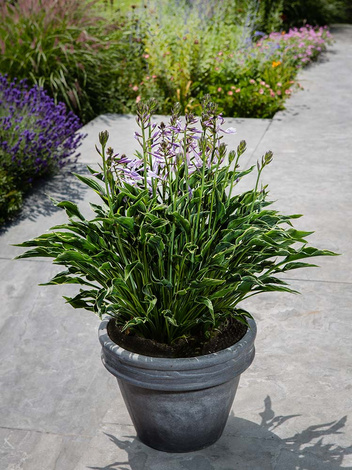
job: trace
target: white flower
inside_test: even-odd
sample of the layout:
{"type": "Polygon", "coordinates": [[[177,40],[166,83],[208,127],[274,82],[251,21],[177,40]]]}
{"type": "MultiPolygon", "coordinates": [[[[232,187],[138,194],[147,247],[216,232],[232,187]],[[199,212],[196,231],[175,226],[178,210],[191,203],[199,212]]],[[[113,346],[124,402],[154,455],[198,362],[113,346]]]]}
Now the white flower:
{"type": "Polygon", "coordinates": [[[235,128],[231,127],[227,128],[226,130],[222,130],[224,133],[229,134],[235,134],[237,132],[235,128]]]}

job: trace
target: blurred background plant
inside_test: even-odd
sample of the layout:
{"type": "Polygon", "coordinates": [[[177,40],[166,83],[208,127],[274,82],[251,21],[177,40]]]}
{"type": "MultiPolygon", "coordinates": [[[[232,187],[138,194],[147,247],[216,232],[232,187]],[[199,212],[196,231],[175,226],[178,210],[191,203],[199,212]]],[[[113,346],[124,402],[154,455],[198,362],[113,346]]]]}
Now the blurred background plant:
{"type": "Polygon", "coordinates": [[[282,16],[282,20],[285,27],[303,26],[307,24],[314,25],[318,25],[322,26],[331,24],[335,22],[352,22],[352,5],[350,0],[283,0],[282,16]]]}
{"type": "Polygon", "coordinates": [[[23,81],[19,82],[15,81],[10,83],[5,76],[0,75],[0,218],[0,223],[10,217],[20,208],[22,201],[22,195],[38,180],[44,176],[54,173],[70,161],[81,142],[83,135],[75,132],[81,127],[79,119],[71,112],[67,112],[64,103],[56,105],[51,97],[38,86],[30,87],[23,81]]]}
{"type": "MultiPolygon", "coordinates": [[[[12,3],[0,0],[0,10],[4,20],[0,25],[0,72],[9,74],[11,78],[26,78],[29,82],[44,87],[56,102],[62,101],[81,118],[83,124],[103,112],[135,113],[138,101],[153,98],[157,100],[159,113],[168,114],[175,102],[180,101],[183,112],[200,112],[200,101],[205,94],[211,93],[224,113],[231,116],[271,117],[283,106],[284,100],[294,88],[292,84],[299,66],[304,66],[318,55],[325,47],[327,36],[314,37],[313,30],[308,28],[310,37],[306,37],[304,31],[280,35],[281,30],[289,24],[302,23],[301,17],[305,11],[298,0],[290,5],[292,12],[297,12],[297,17],[287,16],[287,0],[237,0],[233,2],[222,0],[154,0],[133,4],[128,0],[118,4],[113,0],[18,0],[12,3]],[[293,37],[305,45],[297,54],[293,54],[293,37]],[[269,85],[266,90],[259,85],[262,81],[269,85]],[[276,89],[276,83],[282,83],[284,88],[276,89]],[[292,58],[303,53],[300,61],[292,58]],[[311,46],[308,52],[302,50],[308,47],[307,40],[311,46]]],[[[324,0],[309,0],[317,6],[316,15],[326,7],[324,0]]],[[[344,0],[334,0],[337,10],[344,0]]],[[[328,18],[323,12],[319,18],[328,18]]]]}
{"type": "MultiPolygon", "coordinates": [[[[158,101],[158,113],[167,114],[175,103],[180,101],[183,112],[200,113],[200,102],[203,96],[210,93],[225,116],[246,117],[271,118],[278,110],[283,109],[285,100],[299,85],[295,83],[295,77],[299,68],[314,60],[324,50],[331,37],[325,28],[303,27],[299,30],[293,29],[288,32],[272,32],[268,34],[257,29],[268,15],[273,18],[269,30],[279,28],[282,3],[271,1],[268,9],[264,9],[265,2],[207,2],[179,0],[166,3],[160,0],[151,7],[133,10],[129,20],[134,28],[128,28],[129,35],[118,32],[125,41],[123,49],[126,53],[116,92],[117,99],[112,105],[111,111],[135,113],[138,101],[153,98],[158,101]]],[[[121,43],[121,38],[114,37],[114,42],[121,43]]]]}
{"type": "Polygon", "coordinates": [[[45,88],[57,102],[62,101],[86,122],[105,110],[105,104],[109,97],[109,84],[114,70],[114,49],[107,39],[107,29],[104,24],[104,18],[97,14],[96,1],[66,0],[18,0],[14,2],[0,0],[0,12],[2,19],[0,23],[0,72],[9,74],[11,78],[26,79],[31,83],[45,88]]]}

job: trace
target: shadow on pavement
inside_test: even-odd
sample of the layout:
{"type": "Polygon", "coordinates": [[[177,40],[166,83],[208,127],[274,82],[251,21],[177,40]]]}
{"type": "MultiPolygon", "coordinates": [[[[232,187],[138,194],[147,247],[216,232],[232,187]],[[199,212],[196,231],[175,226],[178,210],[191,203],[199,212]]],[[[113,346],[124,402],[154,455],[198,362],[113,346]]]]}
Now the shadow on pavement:
{"type": "MultiPolygon", "coordinates": [[[[251,468],[255,469],[300,470],[352,470],[351,466],[342,466],[344,457],[352,454],[352,445],[346,448],[336,445],[323,443],[323,437],[341,434],[347,420],[346,416],[332,422],[312,425],[288,438],[280,438],[273,431],[287,421],[300,415],[279,416],[273,410],[269,395],[264,401],[264,411],[260,413],[261,421],[260,425],[231,415],[223,436],[215,445],[203,450],[187,454],[165,454],[170,463],[170,458],[178,463],[180,469],[217,470],[217,464],[213,454],[230,453],[233,459],[234,469],[239,470],[251,468]],[[236,454],[247,462],[242,466],[236,454]],[[217,445],[221,446],[221,451],[215,449],[217,445]]],[[[145,465],[149,455],[152,461],[164,454],[144,446],[142,450],[140,441],[133,436],[126,436],[124,441],[110,434],[104,433],[119,449],[126,451],[128,458],[126,462],[115,462],[102,467],[86,467],[95,470],[139,470],[148,469],[145,465]]],[[[223,462],[218,464],[223,468],[223,462]]],[[[227,466],[230,461],[227,457],[227,466]]]]}
{"type": "Polygon", "coordinates": [[[69,165],[63,169],[56,175],[48,179],[39,181],[35,186],[25,197],[23,207],[17,215],[15,219],[7,223],[0,227],[0,235],[6,232],[11,228],[26,220],[33,221],[42,216],[50,216],[57,212],[62,210],[54,205],[50,199],[49,195],[55,199],[60,200],[70,200],[76,203],[83,200],[87,187],[78,180],[71,172],[87,175],[88,171],[85,164],[77,164],[69,165]]]}

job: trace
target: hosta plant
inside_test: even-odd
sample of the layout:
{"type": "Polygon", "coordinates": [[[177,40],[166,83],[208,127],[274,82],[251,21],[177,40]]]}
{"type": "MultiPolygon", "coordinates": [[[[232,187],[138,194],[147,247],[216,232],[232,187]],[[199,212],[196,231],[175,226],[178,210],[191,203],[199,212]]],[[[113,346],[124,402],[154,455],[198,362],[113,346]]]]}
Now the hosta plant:
{"type": "Polygon", "coordinates": [[[101,204],[90,204],[95,215],[88,220],[73,202],[66,201],[56,202],[57,206],[66,210],[69,221],[34,239],[18,245],[31,249],[18,257],[52,257],[55,264],[66,266],[65,270],[56,275],[48,284],[80,284],[84,287],[75,297],[64,297],[73,307],[91,310],[100,316],[108,314],[114,318],[121,332],[171,345],[201,335],[205,338],[213,337],[222,326],[234,318],[245,324],[250,314],[244,310],[246,299],[262,292],[275,291],[293,292],[281,278],[283,272],[312,265],[301,261],[307,258],[334,253],[308,246],[305,238],[311,233],[294,229],[290,222],[300,215],[283,215],[269,207],[266,188],[260,187],[261,173],[272,159],[272,152],[267,152],[256,166],[246,169],[239,168],[246,145],[244,141],[228,153],[221,134],[235,132],[232,128],[224,129],[224,119],[217,112],[216,107],[206,96],[199,122],[190,113],[181,121],[178,106],[174,110],[168,125],[151,123],[153,103],[139,104],[137,118],[140,130],[135,136],[141,147],[133,159],[116,153],[108,145],[108,132],[101,132],[99,154],[102,160],[100,170],[88,168],[92,177],[76,175],[80,180],[95,191],[101,199],[101,204]],[[256,169],[257,176],[254,188],[241,193],[236,190],[237,183],[256,169]]]}

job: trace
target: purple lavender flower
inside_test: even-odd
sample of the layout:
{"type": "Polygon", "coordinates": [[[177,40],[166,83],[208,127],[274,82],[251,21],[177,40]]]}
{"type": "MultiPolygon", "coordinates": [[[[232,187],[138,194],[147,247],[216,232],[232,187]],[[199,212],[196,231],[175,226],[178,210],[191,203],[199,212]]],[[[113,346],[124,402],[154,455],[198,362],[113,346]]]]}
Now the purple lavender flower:
{"type": "Polygon", "coordinates": [[[80,144],[84,136],[75,132],[81,127],[79,119],[71,112],[66,113],[66,107],[63,103],[55,104],[52,98],[48,96],[44,90],[37,86],[29,88],[25,81],[14,81],[9,83],[6,76],[0,75],[0,99],[1,103],[0,118],[0,140],[3,157],[2,166],[12,174],[18,181],[23,180],[29,182],[36,178],[55,171],[59,169],[68,163],[80,144]]]}

